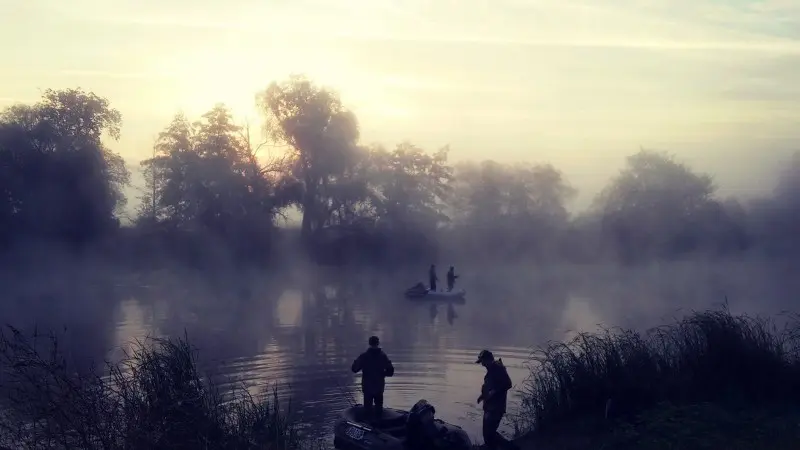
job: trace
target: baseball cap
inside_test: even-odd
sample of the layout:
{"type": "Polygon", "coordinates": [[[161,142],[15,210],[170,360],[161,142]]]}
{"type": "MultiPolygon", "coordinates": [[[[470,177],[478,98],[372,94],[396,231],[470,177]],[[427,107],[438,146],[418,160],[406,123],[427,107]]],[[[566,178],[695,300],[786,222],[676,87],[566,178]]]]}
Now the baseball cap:
{"type": "Polygon", "coordinates": [[[476,361],[475,362],[476,364],[481,362],[486,359],[492,360],[494,357],[492,352],[485,349],[480,352],[476,361]]]}

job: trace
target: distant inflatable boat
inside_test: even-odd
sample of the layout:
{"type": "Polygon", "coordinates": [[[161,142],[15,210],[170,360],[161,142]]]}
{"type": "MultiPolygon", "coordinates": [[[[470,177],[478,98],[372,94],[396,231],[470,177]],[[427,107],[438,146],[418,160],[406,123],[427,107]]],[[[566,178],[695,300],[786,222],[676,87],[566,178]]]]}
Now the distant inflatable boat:
{"type": "Polygon", "coordinates": [[[461,290],[447,291],[433,291],[423,286],[418,285],[405,290],[405,296],[410,299],[441,300],[464,300],[466,295],[466,291],[462,289],[461,290]]]}

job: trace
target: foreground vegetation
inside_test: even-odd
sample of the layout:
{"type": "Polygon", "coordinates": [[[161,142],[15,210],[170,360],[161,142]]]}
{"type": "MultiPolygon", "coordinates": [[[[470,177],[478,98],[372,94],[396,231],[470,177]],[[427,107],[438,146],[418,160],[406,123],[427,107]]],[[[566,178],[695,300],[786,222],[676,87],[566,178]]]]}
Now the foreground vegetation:
{"type": "Polygon", "coordinates": [[[270,396],[255,397],[242,387],[223,392],[198,374],[194,351],[186,339],[151,339],[136,343],[133,350],[120,363],[107,365],[107,372],[102,375],[92,370],[79,373],[67,363],[55,337],[27,336],[15,329],[9,328],[0,335],[0,403],[3,412],[0,416],[0,448],[33,449],[292,449],[303,448],[298,430],[288,417],[289,411],[279,407],[277,392],[270,396]]]}
{"type": "MultiPolygon", "coordinates": [[[[783,326],[762,318],[731,314],[727,308],[691,314],[675,323],[645,332],[617,329],[580,334],[568,343],[553,343],[535,352],[517,424],[522,436],[518,441],[522,448],[573,450],[606,449],[682,450],[741,449],[794,449],[800,441],[800,362],[798,352],[800,323],[792,316],[782,317],[783,326]]],[[[222,392],[198,374],[195,353],[186,339],[150,339],[137,343],[121,363],[107,365],[103,375],[91,370],[78,372],[66,362],[54,336],[29,338],[11,327],[0,335],[0,401],[4,408],[0,420],[0,447],[32,449],[56,448],[109,449],[169,448],[238,449],[290,449],[319,447],[319,442],[304,442],[287,408],[280,408],[275,390],[271,397],[253,397],[243,388],[222,392]]]]}
{"type": "Polygon", "coordinates": [[[779,327],[772,321],[755,317],[737,316],[724,309],[691,314],[675,323],[643,333],[620,329],[580,334],[569,343],[554,343],[535,352],[530,379],[526,382],[520,427],[531,431],[519,441],[524,447],[571,449],[607,448],[622,449],[795,449],[800,439],[800,346],[800,324],[795,317],[786,317],[786,325],[779,327]]]}

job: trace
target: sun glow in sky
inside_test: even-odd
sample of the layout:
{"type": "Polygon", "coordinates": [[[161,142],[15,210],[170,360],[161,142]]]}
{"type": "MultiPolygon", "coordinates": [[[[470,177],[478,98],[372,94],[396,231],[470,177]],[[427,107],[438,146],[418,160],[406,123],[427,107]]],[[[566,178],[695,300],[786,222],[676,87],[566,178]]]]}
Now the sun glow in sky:
{"type": "Polygon", "coordinates": [[[358,114],[364,141],[392,144],[407,138],[429,149],[450,143],[454,160],[492,158],[504,161],[548,161],[561,168],[579,189],[596,191],[623,163],[623,157],[642,146],[670,151],[715,175],[724,192],[747,194],[769,186],[760,181],[785,154],[800,147],[800,0],[340,0],[156,0],[0,0],[4,13],[0,18],[0,106],[37,100],[40,89],[80,86],[106,97],[124,114],[123,140],[115,148],[133,162],[147,157],[154,137],[179,109],[194,117],[221,101],[231,106],[239,119],[258,123],[254,94],[271,82],[299,72],[339,91],[345,104],[358,114]]]}

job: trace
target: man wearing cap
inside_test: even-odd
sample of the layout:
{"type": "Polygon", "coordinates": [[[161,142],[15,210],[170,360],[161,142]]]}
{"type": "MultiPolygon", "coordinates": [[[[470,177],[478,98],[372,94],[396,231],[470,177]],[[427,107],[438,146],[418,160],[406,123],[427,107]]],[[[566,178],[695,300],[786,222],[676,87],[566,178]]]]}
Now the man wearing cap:
{"type": "Polygon", "coordinates": [[[512,382],[501,359],[496,360],[490,350],[481,350],[475,363],[483,365],[487,370],[481,390],[481,394],[477,400],[478,404],[483,403],[483,418],[482,429],[485,446],[492,450],[500,447],[512,449],[517,449],[516,445],[504,438],[498,431],[499,426],[503,416],[506,412],[507,392],[512,388],[512,382]]]}
{"type": "Polygon", "coordinates": [[[394,368],[391,361],[380,347],[380,342],[378,336],[371,336],[368,341],[369,348],[355,359],[351,367],[353,373],[362,372],[362,378],[361,382],[364,399],[364,409],[367,418],[380,418],[383,411],[383,395],[385,387],[385,377],[391,377],[394,373],[394,368]],[[373,412],[373,405],[375,409],[373,412]]]}

